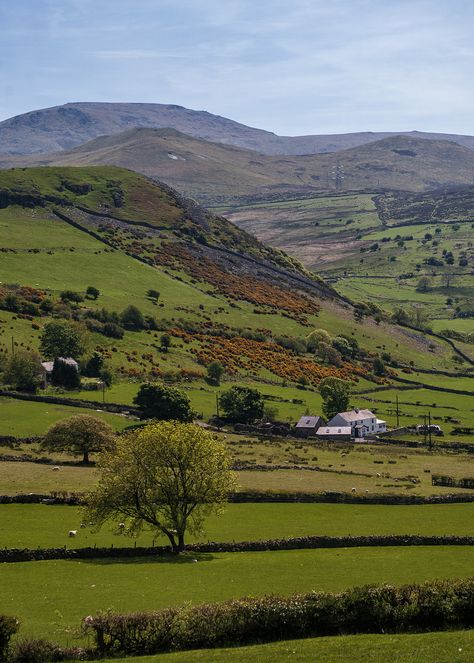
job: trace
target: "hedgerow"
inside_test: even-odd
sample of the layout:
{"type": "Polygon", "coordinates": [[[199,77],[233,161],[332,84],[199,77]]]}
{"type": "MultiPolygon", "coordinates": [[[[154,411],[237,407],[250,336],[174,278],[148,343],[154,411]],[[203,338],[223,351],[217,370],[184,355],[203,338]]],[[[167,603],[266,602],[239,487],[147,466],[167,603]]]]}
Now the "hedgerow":
{"type": "Polygon", "coordinates": [[[123,615],[109,613],[86,617],[83,622],[85,632],[93,634],[98,652],[102,655],[128,654],[143,655],[167,651],[232,646],[288,639],[343,634],[417,631],[467,627],[474,626],[474,578],[464,580],[438,581],[395,587],[390,585],[355,588],[338,593],[314,592],[287,597],[277,596],[235,599],[221,603],[169,608],[158,612],[123,615]]]}

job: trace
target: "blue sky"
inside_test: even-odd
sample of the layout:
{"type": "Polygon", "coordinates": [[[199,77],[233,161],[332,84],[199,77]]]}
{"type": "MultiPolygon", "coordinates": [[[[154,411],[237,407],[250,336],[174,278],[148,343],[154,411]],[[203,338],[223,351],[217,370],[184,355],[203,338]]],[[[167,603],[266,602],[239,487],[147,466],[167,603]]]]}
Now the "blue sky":
{"type": "Polygon", "coordinates": [[[462,0],[252,0],[0,0],[0,120],[29,110],[75,101],[123,101],[173,103],[196,109],[202,109],[281,134],[330,133],[370,130],[427,130],[474,134],[474,3],[462,0]]]}

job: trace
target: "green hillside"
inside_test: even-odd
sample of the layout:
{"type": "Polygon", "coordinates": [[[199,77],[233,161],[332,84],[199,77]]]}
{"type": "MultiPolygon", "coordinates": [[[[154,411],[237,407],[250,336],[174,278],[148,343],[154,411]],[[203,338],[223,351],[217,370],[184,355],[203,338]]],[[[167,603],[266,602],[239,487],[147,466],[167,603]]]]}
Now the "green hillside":
{"type": "MultiPolygon", "coordinates": [[[[399,364],[411,362],[421,369],[436,365],[448,371],[454,367],[451,347],[441,340],[434,340],[376,318],[369,312],[355,325],[353,307],[338,298],[335,292],[281,251],[270,249],[224,219],[212,215],[180,198],[172,191],[131,172],[112,167],[43,169],[0,171],[0,249],[2,253],[0,272],[0,343],[6,357],[10,347],[37,348],[40,331],[53,317],[74,318],[87,325],[86,359],[97,348],[115,373],[115,382],[107,399],[130,404],[139,383],[152,378],[179,384],[187,391],[196,410],[207,418],[214,412],[216,393],[230,384],[248,384],[259,388],[282,419],[295,420],[307,409],[320,409],[320,398],[315,389],[323,376],[334,375],[350,379],[362,390],[376,387],[380,380],[372,375],[372,359],[378,353],[386,353],[399,364]],[[306,338],[314,328],[325,328],[333,337],[344,333],[361,347],[357,356],[334,365],[326,364],[304,348],[292,349],[294,342],[306,338]],[[125,330],[122,339],[103,335],[97,311],[120,312],[131,303],[154,323],[139,331],[125,330]],[[216,358],[227,368],[222,387],[213,387],[205,381],[206,365],[216,358]],[[86,298],[78,303],[61,304],[60,293],[68,289],[83,294],[90,285],[101,291],[97,300],[86,298]],[[172,336],[170,352],[160,350],[160,337],[164,332],[172,336]],[[146,294],[152,289],[160,292],[158,301],[146,294]],[[46,313],[37,303],[49,300],[46,313]]],[[[96,399],[94,392],[83,392],[82,397],[96,399]]]]}

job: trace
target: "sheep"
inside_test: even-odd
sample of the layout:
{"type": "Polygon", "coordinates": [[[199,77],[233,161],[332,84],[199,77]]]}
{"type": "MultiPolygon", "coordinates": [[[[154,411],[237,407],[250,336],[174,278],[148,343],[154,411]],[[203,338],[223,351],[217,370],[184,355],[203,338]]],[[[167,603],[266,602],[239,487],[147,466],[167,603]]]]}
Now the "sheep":
{"type": "Polygon", "coordinates": [[[376,476],[379,478],[381,477],[381,474],[379,473],[378,472],[376,476]]]}
{"type": "Polygon", "coordinates": [[[60,467],[58,466],[53,466],[52,469],[52,471],[59,471],[60,469],[60,467]]]}
{"type": "Polygon", "coordinates": [[[125,529],[125,523],[121,522],[118,525],[119,529],[125,529]]]}
{"type": "Polygon", "coordinates": [[[71,530],[68,532],[68,536],[71,537],[75,537],[77,534],[77,530],[71,530]]]}
{"type": "Polygon", "coordinates": [[[87,525],[83,522],[81,522],[80,527],[81,528],[85,528],[86,526],[87,525]]]}
{"type": "Polygon", "coordinates": [[[356,488],[354,487],[353,486],[351,490],[353,493],[356,492],[356,488]]]}

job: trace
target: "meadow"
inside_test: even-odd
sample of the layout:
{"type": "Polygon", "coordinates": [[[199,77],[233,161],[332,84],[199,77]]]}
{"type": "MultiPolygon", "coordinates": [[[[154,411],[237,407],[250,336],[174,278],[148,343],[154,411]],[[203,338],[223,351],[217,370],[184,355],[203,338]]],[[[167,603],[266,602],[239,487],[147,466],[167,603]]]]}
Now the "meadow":
{"type": "Polygon", "coordinates": [[[349,587],[374,583],[404,584],[438,578],[465,578],[473,574],[472,548],[467,546],[445,547],[399,547],[303,550],[253,553],[186,554],[177,558],[158,558],[151,560],[144,558],[65,561],[46,561],[4,564],[2,570],[2,595],[0,611],[17,615],[22,621],[22,633],[46,637],[63,642],[71,642],[72,631],[84,616],[108,609],[126,612],[157,609],[171,605],[217,601],[240,596],[272,594],[289,594],[314,590],[338,591],[349,587]]]}
{"type": "Polygon", "coordinates": [[[247,663],[251,660],[256,663],[266,663],[270,661],[277,663],[304,663],[322,661],[329,663],[350,663],[355,660],[367,663],[379,663],[387,659],[394,663],[426,663],[430,661],[438,663],[470,663],[474,657],[474,634],[471,630],[450,632],[414,634],[380,634],[341,636],[287,641],[243,647],[212,650],[201,650],[122,659],[116,659],[116,663],[247,663]]]}

